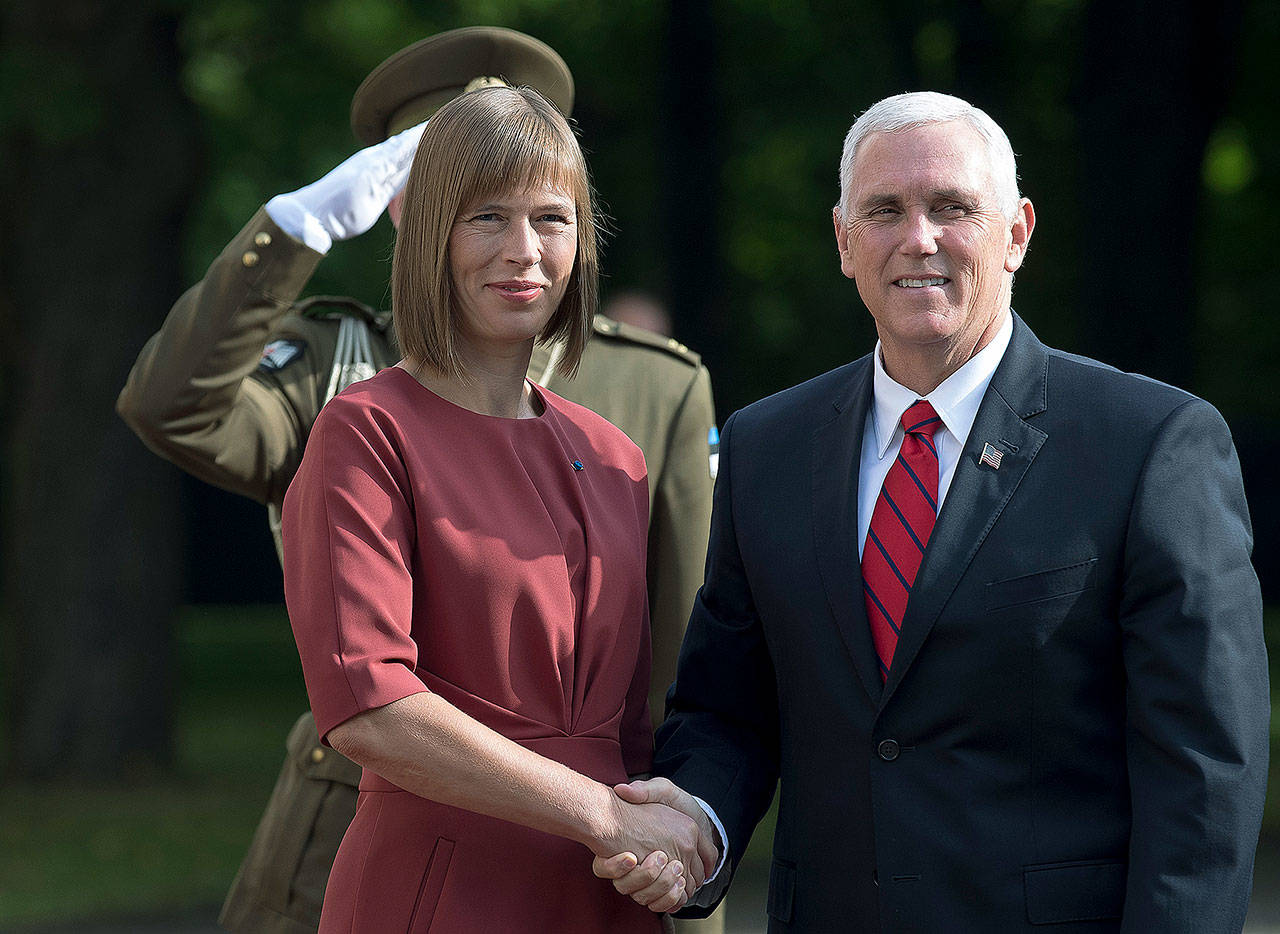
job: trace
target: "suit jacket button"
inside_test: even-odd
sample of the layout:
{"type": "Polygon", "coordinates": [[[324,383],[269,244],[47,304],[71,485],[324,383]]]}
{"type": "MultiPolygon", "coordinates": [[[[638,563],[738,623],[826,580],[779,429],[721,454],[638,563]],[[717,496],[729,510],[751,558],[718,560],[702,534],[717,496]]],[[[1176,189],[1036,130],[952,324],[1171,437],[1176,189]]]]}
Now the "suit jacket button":
{"type": "Polygon", "coordinates": [[[900,747],[897,741],[888,739],[880,742],[877,748],[877,753],[882,760],[887,762],[894,761],[900,755],[900,747]]]}

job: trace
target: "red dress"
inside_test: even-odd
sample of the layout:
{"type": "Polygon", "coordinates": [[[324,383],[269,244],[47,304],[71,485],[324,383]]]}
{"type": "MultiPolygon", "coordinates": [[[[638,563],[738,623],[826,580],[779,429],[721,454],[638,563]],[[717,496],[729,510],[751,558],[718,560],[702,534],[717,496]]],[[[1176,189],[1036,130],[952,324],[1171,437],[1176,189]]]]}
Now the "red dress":
{"type": "MultiPolygon", "coordinates": [[[[643,455],[621,431],[590,411],[540,389],[546,411],[538,418],[510,419],[482,415],[449,403],[394,366],[343,392],[321,411],[283,506],[286,598],[319,734],[362,712],[427,689],[507,737],[602,782],[613,783],[650,767],[652,742],[646,703],[649,653],[645,574],[647,486],[643,455]]],[[[661,920],[591,874],[591,852],[579,843],[417,797],[365,769],[355,817],[338,852],[325,897],[320,932],[656,932],[661,920]]]]}

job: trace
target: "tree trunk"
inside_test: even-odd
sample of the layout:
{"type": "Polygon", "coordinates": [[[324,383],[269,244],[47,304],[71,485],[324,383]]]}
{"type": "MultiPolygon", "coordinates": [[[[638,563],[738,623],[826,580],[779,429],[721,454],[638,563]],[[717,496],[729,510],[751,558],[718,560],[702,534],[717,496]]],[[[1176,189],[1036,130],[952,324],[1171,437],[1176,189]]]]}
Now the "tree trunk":
{"type": "Polygon", "coordinates": [[[115,415],[113,405],[134,357],[179,292],[179,222],[193,186],[194,120],[180,92],[175,25],[147,1],[23,2],[6,4],[3,45],[8,71],[9,121],[3,142],[5,224],[0,305],[4,370],[2,551],[4,575],[0,621],[5,631],[9,774],[26,778],[69,776],[101,778],[164,767],[170,755],[171,629],[181,580],[177,472],[144,449],[115,415]]]}
{"type": "Polygon", "coordinates": [[[723,261],[720,249],[720,105],[716,64],[716,24],[711,0],[673,0],[668,4],[660,121],[664,136],[661,147],[664,232],[671,312],[692,347],[702,355],[715,379],[717,399],[736,398],[738,372],[733,368],[723,301],[723,261]]]}
{"type": "Polygon", "coordinates": [[[1125,4],[1096,0],[1088,6],[1083,47],[1081,98],[1078,108],[1081,163],[1082,299],[1083,351],[1115,365],[1188,387],[1194,379],[1195,234],[1200,225],[1201,174],[1206,144],[1227,103],[1242,17],[1242,0],[1205,3],[1194,0],[1136,0],[1125,4]]]}

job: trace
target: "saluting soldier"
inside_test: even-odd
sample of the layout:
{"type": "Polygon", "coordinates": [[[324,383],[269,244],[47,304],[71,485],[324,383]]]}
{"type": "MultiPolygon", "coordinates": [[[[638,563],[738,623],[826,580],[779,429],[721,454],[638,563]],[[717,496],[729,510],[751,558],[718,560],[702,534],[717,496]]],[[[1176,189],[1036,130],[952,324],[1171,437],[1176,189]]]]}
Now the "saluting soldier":
{"type": "MultiPolygon", "coordinates": [[[[271,199],[215,259],[203,279],[179,298],[160,329],[144,346],[117,403],[118,411],[149,447],[197,477],[265,503],[279,550],[279,508],[319,409],[336,391],[397,361],[387,314],[347,297],[297,298],[333,243],[367,232],[385,209],[397,223],[402,190],[425,119],[460,92],[496,83],[533,86],[568,115],[575,93],[571,73],[556,51],[530,36],[501,27],[467,27],[432,36],[396,53],[372,71],[353,96],[352,129],[366,147],[311,186],[271,199]]],[[[701,578],[708,533],[716,435],[709,376],[698,355],[674,340],[599,317],[575,379],[567,382],[555,374],[558,346],[539,345],[530,361],[529,378],[598,412],[623,429],[644,451],[650,479],[649,586],[653,649],[651,712],[659,721],[689,610],[701,578]]],[[[355,808],[361,768],[320,743],[309,712],[289,732],[286,763],[221,913],[220,923],[232,932],[315,932],[330,865],[355,808]]],[[[721,932],[722,917],[678,924],[680,931],[721,932]]]]}

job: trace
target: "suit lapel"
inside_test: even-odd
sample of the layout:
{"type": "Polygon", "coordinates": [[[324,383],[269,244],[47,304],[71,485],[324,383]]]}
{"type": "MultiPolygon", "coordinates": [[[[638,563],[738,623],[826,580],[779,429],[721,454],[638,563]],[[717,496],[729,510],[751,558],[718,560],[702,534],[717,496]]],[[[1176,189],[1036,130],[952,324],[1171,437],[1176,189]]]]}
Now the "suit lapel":
{"type": "Polygon", "coordinates": [[[830,418],[814,432],[812,444],[812,511],[819,570],[832,614],[864,688],[873,700],[879,697],[882,687],[866,616],[862,590],[857,536],[858,522],[858,482],[863,431],[872,391],[872,366],[868,356],[856,367],[845,394],[834,403],[830,418]]]}
{"type": "Polygon", "coordinates": [[[1048,435],[1025,420],[1046,409],[1047,357],[1045,349],[1016,314],[1011,343],[985,394],[967,440],[912,589],[890,673],[881,700],[882,707],[899,685],[984,539],[1015,492],[1048,435]],[[997,470],[979,462],[986,443],[1004,453],[997,470]]]}

